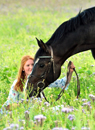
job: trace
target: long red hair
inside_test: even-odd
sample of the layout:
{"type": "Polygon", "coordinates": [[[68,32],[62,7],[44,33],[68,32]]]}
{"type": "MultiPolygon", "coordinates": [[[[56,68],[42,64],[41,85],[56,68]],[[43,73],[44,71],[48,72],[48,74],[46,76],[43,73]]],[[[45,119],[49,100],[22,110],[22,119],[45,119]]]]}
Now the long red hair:
{"type": "Polygon", "coordinates": [[[18,72],[17,81],[14,87],[15,90],[18,91],[23,91],[23,86],[25,83],[25,72],[23,71],[24,67],[25,64],[27,60],[32,59],[30,60],[34,60],[34,58],[28,55],[24,55],[26,56],[23,56],[21,60],[21,64],[18,72]]]}

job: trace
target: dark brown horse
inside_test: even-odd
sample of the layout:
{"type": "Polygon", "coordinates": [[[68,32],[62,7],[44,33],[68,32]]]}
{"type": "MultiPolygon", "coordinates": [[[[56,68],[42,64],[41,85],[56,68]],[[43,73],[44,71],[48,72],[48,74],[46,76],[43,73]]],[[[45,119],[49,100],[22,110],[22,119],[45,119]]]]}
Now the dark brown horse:
{"type": "Polygon", "coordinates": [[[79,12],[77,16],[72,18],[69,20],[61,24],[54,33],[49,40],[45,43],[41,40],[36,39],[40,48],[38,50],[35,56],[34,65],[32,72],[29,77],[28,80],[27,88],[29,91],[29,97],[37,95],[35,96],[39,97],[40,96],[40,92],[44,89],[51,83],[55,81],[60,75],[61,71],[61,67],[66,60],[67,59],[73,55],[84,51],[91,50],[93,56],[95,59],[95,7],[94,7],[87,9],[82,12],[79,12]]]}

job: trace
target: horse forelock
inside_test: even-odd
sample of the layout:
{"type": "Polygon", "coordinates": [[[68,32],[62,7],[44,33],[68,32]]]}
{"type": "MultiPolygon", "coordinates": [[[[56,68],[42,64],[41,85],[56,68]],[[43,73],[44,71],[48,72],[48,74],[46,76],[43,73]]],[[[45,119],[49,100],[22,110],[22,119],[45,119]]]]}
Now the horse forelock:
{"type": "Polygon", "coordinates": [[[41,56],[45,56],[43,55],[47,56],[50,55],[49,52],[45,51],[43,48],[39,48],[37,52],[36,53],[34,60],[34,62],[41,56]]]}

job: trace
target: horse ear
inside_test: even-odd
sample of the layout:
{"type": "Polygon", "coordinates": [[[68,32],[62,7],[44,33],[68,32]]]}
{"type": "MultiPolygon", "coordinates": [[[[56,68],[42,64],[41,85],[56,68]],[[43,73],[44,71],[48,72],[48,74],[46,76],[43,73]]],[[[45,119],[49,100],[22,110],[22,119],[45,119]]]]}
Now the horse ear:
{"type": "Polygon", "coordinates": [[[41,46],[40,47],[40,42],[36,37],[37,42],[40,48],[41,46]]]}
{"type": "Polygon", "coordinates": [[[48,52],[48,47],[40,38],[40,42],[36,37],[36,39],[38,43],[39,47],[44,49],[44,51],[48,52]]]}
{"type": "Polygon", "coordinates": [[[47,45],[40,39],[40,42],[41,46],[44,50],[44,51],[48,52],[48,50],[49,50],[47,45]]]}

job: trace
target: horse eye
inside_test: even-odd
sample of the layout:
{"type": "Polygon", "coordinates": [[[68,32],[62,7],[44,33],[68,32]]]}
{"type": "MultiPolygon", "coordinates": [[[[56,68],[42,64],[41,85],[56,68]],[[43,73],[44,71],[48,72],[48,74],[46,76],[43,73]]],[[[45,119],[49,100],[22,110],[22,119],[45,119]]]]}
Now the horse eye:
{"type": "Polygon", "coordinates": [[[39,67],[42,68],[46,65],[44,64],[40,64],[39,67]]]}

